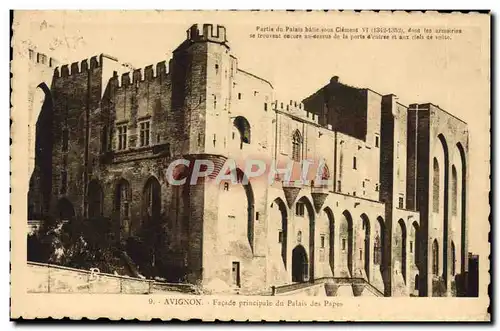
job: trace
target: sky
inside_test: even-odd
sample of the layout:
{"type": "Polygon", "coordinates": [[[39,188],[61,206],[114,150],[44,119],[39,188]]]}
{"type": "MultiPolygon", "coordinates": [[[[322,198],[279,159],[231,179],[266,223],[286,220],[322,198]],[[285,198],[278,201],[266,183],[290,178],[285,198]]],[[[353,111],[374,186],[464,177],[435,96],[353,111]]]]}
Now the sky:
{"type": "Polygon", "coordinates": [[[406,13],[384,15],[322,12],[293,14],[264,12],[243,13],[231,12],[176,12],[154,11],[130,12],[106,12],[63,11],[59,12],[22,12],[23,33],[19,37],[25,44],[64,63],[72,63],[104,52],[138,68],[170,59],[172,51],[185,39],[187,29],[194,23],[224,24],[232,53],[238,58],[238,67],[271,81],[278,99],[299,101],[327,83],[332,76],[339,76],[341,82],[358,87],[366,87],[382,94],[395,93],[403,105],[431,102],[468,123],[470,136],[469,155],[469,252],[488,252],[488,217],[490,210],[488,202],[489,181],[490,117],[489,26],[479,17],[471,16],[467,21],[450,15],[445,20],[412,13],[411,26],[406,13]],[[249,35],[256,32],[256,27],[301,27],[354,28],[388,26],[407,28],[440,27],[461,29],[462,33],[447,41],[395,40],[327,40],[251,39],[249,35]]]}

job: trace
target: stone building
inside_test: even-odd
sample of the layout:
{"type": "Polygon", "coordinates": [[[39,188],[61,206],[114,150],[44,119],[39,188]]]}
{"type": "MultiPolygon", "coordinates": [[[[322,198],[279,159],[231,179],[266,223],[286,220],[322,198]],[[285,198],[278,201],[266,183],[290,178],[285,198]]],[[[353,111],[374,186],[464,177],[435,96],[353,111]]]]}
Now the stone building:
{"type": "MultiPolygon", "coordinates": [[[[182,271],[185,281],[208,286],[218,281],[243,293],[263,293],[271,288],[299,282],[328,281],[332,283],[360,282],[373,287],[386,296],[437,295],[437,287],[445,288],[446,295],[460,295],[467,270],[467,229],[468,137],[467,124],[431,103],[403,105],[394,94],[382,95],[369,89],[344,85],[336,76],[313,94],[299,101],[275,100],[271,82],[239,68],[237,57],[231,53],[225,27],[205,24],[189,27],[185,40],[174,50],[171,60],[131,71],[112,57],[104,54],[76,63],[54,67],[45,63],[43,72],[27,91],[31,98],[35,90],[45,101],[33,104],[35,114],[40,110],[36,127],[35,159],[28,200],[30,218],[51,215],[62,219],[85,218],[102,215],[113,218],[118,237],[125,239],[137,234],[146,224],[155,224],[168,238],[168,261],[159,261],[168,267],[182,271]],[[189,160],[213,160],[217,169],[228,159],[238,160],[256,159],[283,164],[306,159],[325,162],[321,177],[331,184],[316,185],[311,177],[300,187],[279,176],[271,184],[261,179],[215,184],[202,180],[193,185],[170,185],[164,172],[172,162],[181,158],[189,160]]],[[[189,176],[193,167],[185,167],[178,176],[189,176]]],[[[38,68],[42,64],[32,58],[38,68]]]]}

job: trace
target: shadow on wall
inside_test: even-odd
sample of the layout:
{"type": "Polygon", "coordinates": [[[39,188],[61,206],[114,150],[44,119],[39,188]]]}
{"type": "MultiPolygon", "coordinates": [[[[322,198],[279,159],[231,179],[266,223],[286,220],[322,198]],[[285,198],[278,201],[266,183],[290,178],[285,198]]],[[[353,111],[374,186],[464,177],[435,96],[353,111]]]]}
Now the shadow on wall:
{"type": "Polygon", "coordinates": [[[479,255],[474,255],[469,253],[469,268],[468,272],[465,276],[463,281],[467,284],[466,297],[479,297],[479,255]]]}

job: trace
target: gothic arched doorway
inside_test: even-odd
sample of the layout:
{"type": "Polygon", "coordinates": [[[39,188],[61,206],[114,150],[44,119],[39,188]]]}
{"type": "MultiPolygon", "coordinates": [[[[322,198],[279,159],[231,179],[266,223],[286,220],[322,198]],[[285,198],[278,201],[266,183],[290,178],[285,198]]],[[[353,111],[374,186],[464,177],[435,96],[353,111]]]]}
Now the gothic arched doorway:
{"type": "Polygon", "coordinates": [[[293,249],[292,254],[292,282],[303,282],[308,280],[308,261],[307,254],[304,247],[302,245],[298,245],[293,249]]]}

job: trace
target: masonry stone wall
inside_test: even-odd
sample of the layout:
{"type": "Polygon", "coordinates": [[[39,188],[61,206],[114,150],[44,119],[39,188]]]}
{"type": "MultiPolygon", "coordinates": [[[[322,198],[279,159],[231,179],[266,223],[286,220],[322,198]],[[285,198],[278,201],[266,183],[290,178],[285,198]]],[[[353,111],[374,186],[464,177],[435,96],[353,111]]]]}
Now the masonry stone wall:
{"type": "Polygon", "coordinates": [[[467,229],[466,215],[468,196],[467,184],[468,180],[467,165],[468,131],[465,123],[436,106],[431,104],[414,104],[409,107],[418,115],[418,124],[417,139],[418,143],[417,164],[417,189],[421,194],[418,201],[418,209],[420,213],[423,241],[421,250],[426,259],[420,263],[419,267],[425,276],[419,283],[421,291],[425,295],[431,295],[436,294],[432,285],[443,281],[447,292],[451,292],[451,286],[458,274],[466,273],[467,229]],[[453,166],[457,174],[457,188],[453,197],[453,166]],[[456,215],[454,214],[451,199],[456,199],[456,215]],[[433,247],[437,247],[437,262],[434,256],[433,247]],[[437,273],[434,273],[433,263],[437,264],[437,273]],[[455,275],[452,275],[452,267],[455,263],[455,275]],[[453,245],[455,249],[455,257],[452,253],[453,245]],[[437,209],[433,207],[436,200],[437,209]]]}
{"type": "Polygon", "coordinates": [[[338,77],[334,75],[329,83],[317,92],[303,100],[306,107],[319,116],[326,124],[330,124],[334,130],[344,133],[358,139],[362,140],[366,140],[368,123],[367,118],[367,108],[368,98],[366,89],[361,89],[340,83],[338,77]]]}

